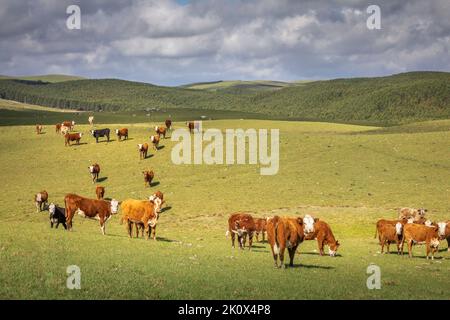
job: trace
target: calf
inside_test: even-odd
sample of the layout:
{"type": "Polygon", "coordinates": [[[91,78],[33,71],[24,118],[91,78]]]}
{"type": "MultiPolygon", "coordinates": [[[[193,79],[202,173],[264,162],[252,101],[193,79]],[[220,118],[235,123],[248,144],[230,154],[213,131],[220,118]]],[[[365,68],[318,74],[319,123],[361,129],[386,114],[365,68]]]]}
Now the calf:
{"type": "Polygon", "coordinates": [[[145,144],[138,144],[138,148],[140,156],[141,161],[142,159],[146,159],[147,157],[148,149],[149,147],[147,143],[143,143],[145,144]]]}
{"type": "Polygon", "coordinates": [[[384,246],[387,245],[387,253],[390,253],[389,247],[391,243],[397,243],[397,253],[400,254],[400,249],[402,241],[403,235],[403,231],[404,223],[397,221],[379,220],[377,223],[377,227],[376,231],[379,237],[379,242],[381,246],[381,253],[385,252],[384,251],[384,246]]]}
{"type": "Polygon", "coordinates": [[[303,218],[284,218],[277,216],[267,219],[267,233],[276,269],[280,267],[285,268],[284,261],[284,253],[286,247],[288,249],[290,260],[289,264],[292,268],[295,253],[297,248],[304,239],[303,222],[303,218]],[[278,258],[280,262],[280,266],[278,266],[278,258]]]}
{"type": "Polygon", "coordinates": [[[77,144],[79,144],[79,142],[82,136],[82,133],[66,133],[64,137],[65,137],[65,146],[70,146],[70,142],[72,141],[76,141],[77,144]]]}
{"type": "Polygon", "coordinates": [[[165,124],[166,128],[170,131],[172,126],[172,121],[170,119],[166,119],[168,120],[165,120],[165,124]]]}
{"type": "Polygon", "coordinates": [[[324,245],[328,245],[329,249],[329,255],[332,257],[336,256],[336,252],[340,245],[339,241],[336,240],[330,227],[327,223],[323,221],[317,220],[314,224],[314,231],[305,235],[305,240],[312,240],[317,239],[318,246],[321,257],[324,255],[324,245]]]}
{"type": "Polygon", "coordinates": [[[49,211],[50,225],[52,229],[54,224],[56,224],[56,228],[58,228],[59,224],[61,223],[67,231],[66,219],[65,214],[65,208],[60,207],[52,203],[49,206],[49,211]]]}
{"type": "Polygon", "coordinates": [[[75,121],[64,121],[62,124],[62,126],[68,127],[70,129],[68,130],[73,130],[75,125],[75,121]]]}
{"type": "Polygon", "coordinates": [[[118,141],[121,141],[122,136],[123,137],[125,141],[126,140],[128,139],[128,129],[126,128],[122,128],[120,129],[116,129],[116,134],[118,138],[118,141]]]}
{"type": "Polygon", "coordinates": [[[96,163],[88,167],[90,174],[92,178],[92,182],[95,183],[98,179],[100,171],[100,166],[96,163]]]}
{"type": "Polygon", "coordinates": [[[166,131],[167,129],[165,127],[161,127],[157,126],[156,125],[155,130],[156,135],[160,137],[162,135],[165,140],[166,137],[166,131]]]}
{"type": "Polygon", "coordinates": [[[144,186],[146,187],[148,183],[149,188],[150,186],[151,188],[151,183],[154,177],[154,172],[151,170],[144,170],[146,171],[142,171],[142,172],[144,176],[144,186]]]}
{"type": "Polygon", "coordinates": [[[394,227],[397,223],[401,223],[403,225],[407,223],[407,221],[406,219],[396,220],[389,220],[381,219],[377,221],[376,226],[375,234],[374,238],[376,238],[378,233],[379,244],[381,245],[381,237],[378,231],[384,225],[390,225],[394,227]]]}
{"type": "Polygon", "coordinates": [[[152,135],[150,138],[151,141],[153,145],[153,147],[155,150],[156,152],[158,149],[158,147],[160,139],[159,135],[152,135]]]}
{"type": "Polygon", "coordinates": [[[121,225],[125,220],[127,223],[127,231],[130,238],[132,238],[132,223],[136,224],[137,236],[138,234],[137,224],[143,224],[146,236],[147,241],[150,236],[154,240],[156,240],[156,225],[159,218],[158,214],[161,204],[161,200],[156,197],[152,196],[147,200],[142,201],[140,200],[128,199],[122,202],[121,207],[122,212],[121,221],[121,225]]]}
{"type": "Polygon", "coordinates": [[[406,241],[408,245],[408,249],[409,257],[412,258],[412,248],[413,244],[426,244],[426,256],[428,260],[430,251],[432,255],[432,259],[434,259],[434,253],[438,250],[439,242],[439,238],[438,227],[436,226],[429,227],[424,225],[411,223],[407,223],[404,227],[404,231],[402,239],[401,252],[403,255],[403,249],[404,241],[406,241]]]}
{"type": "Polygon", "coordinates": [[[259,235],[261,232],[262,236],[262,240],[264,243],[265,239],[266,227],[267,219],[263,218],[256,218],[255,221],[255,225],[256,241],[259,241],[259,235]]]}
{"type": "Polygon", "coordinates": [[[109,201],[92,199],[85,198],[75,194],[67,194],[64,199],[65,203],[66,219],[68,230],[72,230],[72,222],[75,212],[84,217],[95,219],[99,220],[101,229],[103,235],[105,235],[106,222],[110,219],[112,215],[118,213],[119,202],[113,198],[110,203],[109,201]]]}
{"type": "Polygon", "coordinates": [[[423,208],[416,209],[414,208],[401,208],[399,211],[399,218],[400,220],[413,218],[415,222],[421,218],[423,218],[428,210],[423,208]]]}
{"type": "Polygon", "coordinates": [[[59,123],[55,125],[55,131],[56,133],[60,133],[61,131],[61,124],[59,123]]]}
{"type": "Polygon", "coordinates": [[[37,210],[37,212],[41,212],[45,207],[45,206],[48,202],[48,193],[44,190],[40,192],[36,194],[35,193],[34,199],[37,210]]]}
{"type": "Polygon", "coordinates": [[[38,135],[42,133],[43,126],[39,124],[37,125],[36,126],[36,131],[38,135]]]}
{"type": "Polygon", "coordinates": [[[104,198],[105,190],[106,189],[102,186],[96,186],[96,190],[95,191],[97,199],[99,200],[104,198]]]}
{"type": "Polygon", "coordinates": [[[446,221],[448,222],[440,222],[436,225],[438,225],[438,233],[441,240],[447,239],[448,248],[447,251],[450,252],[450,221],[446,221]]]}
{"type": "Polygon", "coordinates": [[[103,128],[105,129],[101,129],[91,130],[91,135],[96,139],[96,143],[98,143],[99,136],[100,137],[104,137],[106,136],[108,143],[110,140],[110,129],[108,128],[103,128]]]}
{"type": "Polygon", "coordinates": [[[253,218],[250,214],[244,213],[235,213],[230,216],[228,220],[228,230],[225,235],[231,234],[231,240],[233,249],[235,246],[235,235],[237,234],[238,238],[239,248],[244,250],[245,244],[246,236],[249,235],[249,250],[252,248],[253,235],[256,229],[255,223],[253,218]]]}
{"type": "MultiPolygon", "coordinates": [[[[149,199],[154,199],[159,198],[161,201],[160,205],[158,207],[157,213],[161,213],[161,209],[163,204],[164,204],[164,197],[162,192],[161,191],[157,191],[151,196],[154,197],[149,199]]],[[[143,223],[141,222],[134,222],[136,233],[136,237],[139,237],[139,228],[141,231],[142,238],[144,235],[144,230],[145,228],[143,223]]]]}

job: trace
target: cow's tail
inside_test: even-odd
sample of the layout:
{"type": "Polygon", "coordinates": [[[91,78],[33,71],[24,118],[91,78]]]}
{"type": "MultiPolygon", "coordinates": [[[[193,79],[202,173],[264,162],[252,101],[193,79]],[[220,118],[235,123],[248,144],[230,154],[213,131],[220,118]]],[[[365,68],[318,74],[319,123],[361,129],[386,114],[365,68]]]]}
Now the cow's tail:
{"type": "Polygon", "coordinates": [[[278,233],[277,231],[279,223],[279,219],[281,219],[277,216],[275,216],[272,218],[274,229],[274,238],[273,253],[277,255],[279,254],[280,250],[280,248],[278,240],[278,233]]]}
{"type": "Polygon", "coordinates": [[[378,227],[376,226],[375,234],[374,239],[378,238],[377,237],[378,231],[378,227]]]}

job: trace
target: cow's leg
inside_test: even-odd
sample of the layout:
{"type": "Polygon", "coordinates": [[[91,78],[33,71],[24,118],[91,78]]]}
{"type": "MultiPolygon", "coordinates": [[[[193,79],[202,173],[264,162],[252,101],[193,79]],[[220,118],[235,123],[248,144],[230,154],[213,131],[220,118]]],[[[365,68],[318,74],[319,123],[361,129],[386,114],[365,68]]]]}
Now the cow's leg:
{"type": "Polygon", "coordinates": [[[58,227],[60,222],[58,221],[55,227],[57,230],[58,227]]]}
{"type": "Polygon", "coordinates": [[[265,242],[265,233],[263,230],[262,235],[262,242],[265,242]]]}
{"type": "Polygon", "coordinates": [[[253,234],[249,234],[249,250],[251,250],[253,241],[253,234]]]}
{"type": "Polygon", "coordinates": [[[103,235],[105,235],[105,232],[106,222],[103,217],[100,217],[100,224],[101,230],[103,235]]]}
{"type": "Polygon", "coordinates": [[[285,268],[286,268],[285,264],[284,263],[284,257],[285,247],[284,245],[280,245],[279,251],[280,249],[279,255],[280,263],[280,267],[284,269],[285,268]]]}
{"type": "Polygon", "coordinates": [[[319,237],[317,237],[317,240],[319,252],[322,257],[324,254],[323,246],[324,247],[323,239],[322,239],[319,237]]]}
{"type": "Polygon", "coordinates": [[[412,250],[413,240],[409,240],[408,243],[408,250],[409,258],[412,258],[412,250]]]}
{"type": "Polygon", "coordinates": [[[431,250],[430,244],[428,241],[426,244],[426,257],[427,261],[429,259],[429,255],[431,250]]]}
{"type": "Polygon", "coordinates": [[[390,242],[388,239],[387,244],[387,252],[385,253],[389,254],[390,252],[390,242]]]}
{"type": "Polygon", "coordinates": [[[50,223],[51,228],[53,228],[53,222],[51,220],[50,223]]]}
{"type": "Polygon", "coordinates": [[[293,267],[293,263],[295,254],[297,247],[298,246],[292,246],[294,247],[288,248],[290,259],[290,267],[293,267]]]}
{"type": "Polygon", "coordinates": [[[156,241],[156,224],[155,226],[151,228],[152,235],[151,238],[156,241]]]}
{"type": "Polygon", "coordinates": [[[231,231],[231,239],[232,247],[235,248],[235,233],[231,231]]]}
{"type": "Polygon", "coordinates": [[[450,252],[450,236],[445,240],[447,240],[448,246],[448,247],[447,251],[450,252]]]}
{"type": "Polygon", "coordinates": [[[138,223],[134,223],[136,235],[136,238],[140,237],[139,236],[139,231],[140,225],[138,223]]]}
{"type": "Polygon", "coordinates": [[[132,237],[132,222],[129,220],[127,220],[126,229],[128,234],[131,239],[132,237]]]}
{"type": "Polygon", "coordinates": [[[259,232],[256,232],[256,241],[259,242],[259,232]]]}
{"type": "Polygon", "coordinates": [[[65,230],[67,230],[67,226],[65,221],[63,221],[62,224],[65,230]]]}
{"type": "Polygon", "coordinates": [[[36,210],[37,213],[40,212],[40,205],[38,201],[35,202],[36,210]]]}

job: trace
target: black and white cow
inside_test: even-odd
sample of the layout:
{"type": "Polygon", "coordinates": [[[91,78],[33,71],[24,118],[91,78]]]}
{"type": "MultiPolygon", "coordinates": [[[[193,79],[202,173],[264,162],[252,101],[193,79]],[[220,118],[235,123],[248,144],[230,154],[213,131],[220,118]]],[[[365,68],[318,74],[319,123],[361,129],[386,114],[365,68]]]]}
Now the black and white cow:
{"type": "Polygon", "coordinates": [[[49,206],[49,211],[50,225],[52,229],[54,224],[56,224],[57,229],[60,223],[65,227],[63,228],[67,229],[65,213],[65,208],[61,207],[58,206],[52,203],[49,206]]]}
{"type": "Polygon", "coordinates": [[[96,138],[96,142],[98,143],[98,138],[101,137],[107,137],[107,141],[109,142],[110,138],[110,129],[108,128],[104,128],[106,129],[101,129],[91,130],[91,133],[94,138],[96,138]]]}

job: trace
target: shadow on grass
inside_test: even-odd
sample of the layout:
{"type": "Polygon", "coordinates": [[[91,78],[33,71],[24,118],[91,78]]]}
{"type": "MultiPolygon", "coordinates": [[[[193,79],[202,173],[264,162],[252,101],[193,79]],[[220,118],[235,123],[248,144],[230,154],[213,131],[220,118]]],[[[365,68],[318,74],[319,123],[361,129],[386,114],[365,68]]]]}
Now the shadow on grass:
{"type": "Polygon", "coordinates": [[[309,265],[301,264],[295,264],[295,262],[293,266],[289,266],[289,264],[284,264],[286,265],[286,269],[295,268],[316,269],[324,269],[328,270],[335,269],[334,267],[328,266],[309,265]]]}
{"type": "Polygon", "coordinates": [[[108,179],[108,177],[100,177],[102,178],[98,178],[97,181],[99,183],[100,183],[108,179]]]}
{"type": "Polygon", "coordinates": [[[126,139],[121,139],[119,140],[118,138],[118,142],[123,142],[131,140],[134,140],[134,138],[128,138],[126,139]]]}
{"type": "Polygon", "coordinates": [[[147,154],[147,155],[144,159],[144,160],[149,158],[153,157],[153,154],[147,154]]]}
{"type": "Polygon", "coordinates": [[[87,145],[89,143],[85,142],[81,142],[78,144],[74,143],[76,144],[70,144],[71,147],[74,146],[87,145]]]}
{"type": "MultiPolygon", "coordinates": [[[[301,255],[311,255],[320,256],[320,253],[318,252],[300,252],[301,255]]],[[[342,257],[342,255],[338,253],[332,258],[337,258],[342,257]]],[[[329,254],[325,253],[324,252],[323,257],[329,257],[329,254]]]]}
{"type": "Polygon", "coordinates": [[[95,143],[108,143],[116,141],[115,139],[110,139],[109,141],[107,140],[100,140],[97,142],[95,143]]]}
{"type": "Polygon", "coordinates": [[[158,146],[157,149],[158,150],[164,149],[165,146],[158,146]]]}
{"type": "Polygon", "coordinates": [[[157,181],[158,182],[154,182],[150,183],[150,187],[154,187],[159,185],[161,183],[157,181]]]}
{"type": "Polygon", "coordinates": [[[165,213],[163,212],[168,211],[172,208],[171,206],[167,206],[161,209],[161,213],[165,213]]]}

